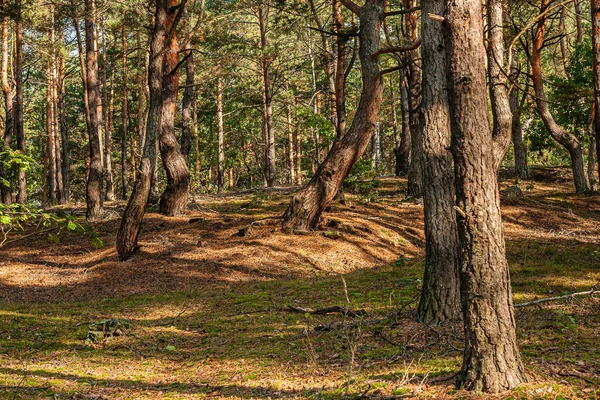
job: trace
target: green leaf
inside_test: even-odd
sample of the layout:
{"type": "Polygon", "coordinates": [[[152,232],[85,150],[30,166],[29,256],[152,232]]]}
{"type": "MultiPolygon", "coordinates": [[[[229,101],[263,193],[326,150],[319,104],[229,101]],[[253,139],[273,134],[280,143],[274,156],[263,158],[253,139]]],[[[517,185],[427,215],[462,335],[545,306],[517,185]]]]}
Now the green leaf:
{"type": "Polygon", "coordinates": [[[11,224],[12,218],[10,216],[6,215],[1,215],[0,218],[0,224],[8,225],[11,224]]]}
{"type": "Polygon", "coordinates": [[[92,242],[97,249],[103,248],[104,247],[104,243],[98,236],[94,235],[91,238],[92,242]]]}
{"type": "Polygon", "coordinates": [[[74,231],[77,230],[78,227],[76,223],[72,221],[68,221],[67,225],[67,229],[70,231],[74,231]]]}
{"type": "Polygon", "coordinates": [[[59,243],[60,239],[59,238],[56,234],[49,233],[48,235],[49,239],[53,241],[55,243],[59,243]]]}

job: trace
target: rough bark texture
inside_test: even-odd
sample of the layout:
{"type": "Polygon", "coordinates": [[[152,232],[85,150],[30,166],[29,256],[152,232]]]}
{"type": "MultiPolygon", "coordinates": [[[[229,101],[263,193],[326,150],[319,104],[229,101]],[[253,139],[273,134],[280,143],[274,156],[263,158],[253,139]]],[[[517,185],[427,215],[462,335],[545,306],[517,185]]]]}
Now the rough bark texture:
{"type": "Polygon", "coordinates": [[[395,153],[395,172],[396,176],[407,175],[410,167],[411,137],[410,133],[409,100],[408,85],[404,68],[402,68],[399,73],[400,81],[400,108],[402,119],[401,123],[400,140],[394,151],[395,153]]]}
{"type": "Polygon", "coordinates": [[[221,193],[223,189],[225,177],[224,176],[224,136],[223,113],[223,92],[222,79],[219,75],[217,78],[217,96],[216,100],[217,110],[217,180],[218,192],[221,193]]]}
{"type": "MultiPolygon", "coordinates": [[[[5,118],[4,122],[5,126],[3,136],[2,146],[0,152],[10,149],[12,145],[14,122],[13,106],[14,92],[10,84],[8,75],[9,55],[8,30],[9,20],[7,16],[2,16],[1,29],[1,40],[2,44],[1,65],[0,69],[2,89],[4,95],[5,105],[5,118]]],[[[12,203],[12,192],[10,184],[6,185],[0,182],[1,203],[8,204],[12,203]]],[[[4,163],[0,159],[0,178],[8,181],[9,175],[4,163]]],[[[4,6],[4,1],[1,5],[4,6]]]]}
{"type": "Polygon", "coordinates": [[[268,42],[267,41],[267,24],[269,15],[269,7],[265,9],[265,5],[262,4],[258,6],[257,15],[260,31],[260,48],[262,53],[260,62],[263,84],[262,92],[263,96],[263,129],[265,144],[263,172],[264,178],[268,187],[274,187],[276,179],[276,163],[275,138],[273,122],[272,93],[270,73],[270,68],[272,61],[271,57],[267,51],[268,42]]]}
{"type": "Polygon", "coordinates": [[[170,33],[169,40],[166,44],[166,50],[164,58],[164,66],[162,82],[163,90],[163,98],[161,124],[159,141],[161,157],[166,174],[167,185],[159,200],[159,209],[161,214],[171,216],[181,215],[185,212],[189,196],[190,176],[186,160],[181,151],[175,135],[175,114],[177,106],[177,94],[179,86],[178,66],[179,54],[176,31],[176,18],[180,5],[178,0],[167,0],[167,24],[170,33]]]}
{"type": "Polygon", "coordinates": [[[128,122],[129,118],[128,111],[128,96],[127,83],[128,79],[127,72],[127,43],[125,31],[125,26],[123,26],[121,31],[122,63],[122,75],[121,98],[121,168],[122,190],[122,198],[126,200],[129,189],[129,170],[127,156],[128,130],[128,122]]]}
{"type": "MultiPolygon", "coordinates": [[[[104,176],[105,200],[110,201],[115,201],[115,187],[112,163],[112,145],[113,123],[114,99],[114,66],[111,59],[110,63],[107,58],[107,36],[103,18],[102,18],[100,25],[103,46],[102,57],[102,99],[104,115],[104,144],[103,148],[104,152],[104,176]]],[[[116,47],[116,38],[115,39],[114,47],[116,47]]]]}
{"type": "Polygon", "coordinates": [[[140,163],[138,177],[122,218],[116,241],[116,246],[120,260],[127,260],[136,250],[140,229],[150,192],[156,157],[156,142],[161,125],[162,115],[161,111],[163,102],[162,93],[163,59],[162,54],[168,30],[167,21],[167,0],[155,0],[156,9],[153,28],[151,33],[148,69],[148,79],[149,93],[148,112],[142,157],[140,163]]]}
{"type": "Polygon", "coordinates": [[[182,102],[182,123],[181,146],[181,152],[188,161],[191,148],[192,139],[193,111],[193,105],[195,94],[194,85],[195,77],[193,51],[190,53],[185,62],[186,74],[185,86],[182,102]]]}
{"type": "MultiPolygon", "coordinates": [[[[522,109],[527,95],[525,92],[519,104],[519,92],[516,87],[513,87],[509,95],[509,100],[512,116],[511,136],[514,149],[515,171],[516,176],[521,179],[526,179],[529,177],[526,147],[523,140],[523,127],[521,123],[521,119],[522,109]]],[[[513,66],[513,71],[511,71],[511,75],[516,79],[518,73],[515,66],[513,66]]]]}
{"type": "MultiPolygon", "coordinates": [[[[336,57],[335,80],[335,109],[336,117],[334,125],[336,132],[336,138],[339,140],[345,135],[346,131],[347,118],[346,111],[346,96],[345,92],[346,74],[345,66],[346,50],[346,42],[349,37],[338,37],[336,44],[336,57]]],[[[341,6],[339,0],[333,0],[332,5],[332,9],[334,32],[339,34],[344,28],[344,24],[341,11],[341,6]]]]}
{"type": "Polygon", "coordinates": [[[446,73],[447,69],[444,36],[440,22],[429,18],[429,14],[444,15],[444,0],[433,0],[422,3],[422,39],[421,50],[423,62],[423,90],[421,108],[421,125],[423,132],[423,165],[424,187],[423,192],[426,242],[423,287],[417,313],[417,320],[434,326],[459,320],[461,316],[460,307],[459,276],[459,242],[454,205],[454,184],[452,156],[448,149],[451,141],[450,122],[446,73]]]}
{"type": "MultiPolygon", "coordinates": [[[[62,151],[61,155],[62,183],[62,190],[61,203],[65,204],[70,201],[70,165],[69,138],[66,116],[66,107],[65,103],[66,93],[66,71],[65,58],[62,52],[59,52],[59,75],[58,110],[61,139],[62,151]]],[[[59,38],[62,44],[64,39],[62,25],[59,34],[59,38]]]]}
{"type": "MultiPolygon", "coordinates": [[[[418,65],[419,50],[415,49],[406,53],[406,68],[408,87],[409,122],[411,141],[411,160],[408,173],[408,195],[415,197],[421,197],[423,194],[423,175],[422,162],[423,142],[422,133],[419,123],[420,93],[421,91],[420,84],[421,81],[419,63],[418,65]]],[[[417,17],[415,11],[406,15],[406,30],[405,39],[406,43],[412,43],[416,42],[418,37],[417,30],[417,17]]],[[[405,8],[411,8],[416,6],[416,0],[405,0],[404,3],[405,8]]]]}
{"type": "Polygon", "coordinates": [[[56,164],[55,157],[56,151],[55,147],[56,145],[55,141],[54,126],[53,92],[54,88],[52,73],[52,58],[49,56],[46,66],[46,140],[46,151],[45,162],[47,165],[46,169],[48,173],[46,179],[48,186],[48,195],[47,199],[50,206],[56,202],[56,164]]]}
{"type": "Polygon", "coordinates": [[[460,245],[461,296],[465,329],[465,347],[462,366],[458,379],[458,386],[476,391],[497,392],[510,389],[526,381],[525,371],[521,361],[517,344],[508,265],[506,260],[494,155],[494,143],[490,129],[486,88],[486,66],[481,3],[477,0],[446,0],[447,14],[445,28],[448,67],[448,82],[451,117],[452,147],[455,169],[456,200],[460,245]]]}
{"type": "Polygon", "coordinates": [[[89,155],[90,163],[86,187],[86,201],[87,205],[86,218],[89,222],[100,219],[102,215],[101,189],[103,170],[103,163],[100,124],[100,118],[98,106],[99,96],[97,55],[95,44],[96,35],[95,20],[96,9],[95,6],[95,0],[85,0],[85,33],[86,55],[86,80],[89,114],[89,124],[88,128],[89,146],[89,155]]]}
{"type": "MultiPolygon", "coordinates": [[[[543,85],[543,79],[541,65],[541,54],[543,46],[547,21],[547,17],[542,17],[536,25],[533,38],[532,49],[530,58],[531,72],[536,102],[537,110],[546,128],[549,132],[553,139],[566,148],[570,155],[575,187],[577,193],[584,193],[589,190],[585,167],[583,151],[581,144],[575,136],[557,124],[553,118],[548,106],[543,85]]],[[[543,12],[550,6],[551,0],[542,0],[541,11],[543,12]]]]}
{"type": "Polygon", "coordinates": [[[506,85],[506,78],[503,71],[504,65],[503,11],[503,4],[502,0],[489,0],[487,9],[488,25],[488,66],[489,88],[493,121],[493,128],[492,133],[494,144],[494,156],[496,170],[500,166],[505,155],[510,146],[511,140],[512,118],[508,92],[506,85]]]}
{"type": "MultiPolygon", "coordinates": [[[[16,0],[15,5],[16,9],[15,26],[15,92],[14,115],[15,126],[14,131],[16,138],[17,148],[22,154],[26,154],[25,149],[24,123],[23,116],[23,38],[23,28],[21,15],[22,11],[21,0],[16,0]]],[[[17,203],[27,203],[27,188],[25,170],[19,167],[18,176],[18,188],[17,203]]]]}
{"type": "Polygon", "coordinates": [[[593,65],[594,91],[594,116],[593,121],[595,137],[598,167],[598,182],[600,182],[600,0],[591,0],[592,41],[593,65]]]}
{"type": "Polygon", "coordinates": [[[382,85],[378,57],[372,57],[373,53],[378,50],[380,41],[379,37],[380,29],[384,16],[384,0],[368,0],[358,11],[361,27],[359,36],[360,46],[359,52],[363,85],[359,104],[350,129],[340,141],[336,141],[326,157],[309,183],[298,193],[292,197],[290,205],[283,216],[283,228],[287,231],[312,229],[317,225],[319,218],[324,210],[334,197],[350,169],[364,152],[376,128],[376,121],[382,98],[382,85]]]}
{"type": "Polygon", "coordinates": [[[288,139],[288,158],[289,184],[293,185],[295,182],[295,178],[294,153],[294,135],[292,121],[292,112],[291,105],[287,104],[287,117],[288,139]]]}

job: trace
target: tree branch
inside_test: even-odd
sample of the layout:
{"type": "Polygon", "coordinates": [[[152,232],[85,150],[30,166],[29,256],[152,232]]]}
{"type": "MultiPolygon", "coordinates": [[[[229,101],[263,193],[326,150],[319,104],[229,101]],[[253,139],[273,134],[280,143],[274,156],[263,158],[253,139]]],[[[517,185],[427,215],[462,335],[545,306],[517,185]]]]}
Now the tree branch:
{"type": "Polygon", "coordinates": [[[514,305],[514,308],[518,308],[530,306],[548,302],[571,298],[575,298],[577,296],[581,296],[592,295],[598,292],[595,288],[589,291],[579,292],[573,293],[561,296],[552,297],[539,299],[528,302],[517,304],[514,305]]]}
{"type": "Polygon", "coordinates": [[[396,53],[409,51],[417,49],[421,44],[421,40],[417,39],[416,41],[410,44],[404,46],[400,46],[388,47],[380,49],[372,53],[372,57],[376,57],[382,54],[392,53],[396,53]]]}
{"type": "Polygon", "coordinates": [[[342,4],[352,12],[358,15],[359,11],[360,11],[361,7],[359,6],[351,0],[340,0],[341,5],[342,4]]]}
{"type": "Polygon", "coordinates": [[[393,11],[386,12],[384,15],[386,17],[400,15],[408,14],[413,12],[421,10],[421,7],[419,6],[415,7],[413,7],[411,8],[393,11]]]}

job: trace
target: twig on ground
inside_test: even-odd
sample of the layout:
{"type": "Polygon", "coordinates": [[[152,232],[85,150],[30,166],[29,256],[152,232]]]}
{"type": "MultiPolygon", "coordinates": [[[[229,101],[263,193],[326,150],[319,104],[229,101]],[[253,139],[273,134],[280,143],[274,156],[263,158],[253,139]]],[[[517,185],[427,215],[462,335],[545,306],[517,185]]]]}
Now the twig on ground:
{"type": "Polygon", "coordinates": [[[579,292],[573,293],[565,295],[539,299],[528,302],[516,304],[515,303],[514,308],[518,308],[530,306],[548,302],[556,301],[564,299],[572,299],[578,296],[582,296],[591,295],[598,292],[595,288],[589,291],[579,292]]]}
{"type": "Polygon", "coordinates": [[[598,385],[598,382],[586,377],[581,373],[577,371],[571,371],[565,372],[564,370],[560,370],[558,373],[559,376],[568,377],[573,377],[581,379],[588,383],[592,384],[593,385],[598,385]]]}
{"type": "Polygon", "coordinates": [[[173,324],[177,319],[187,311],[187,305],[184,305],[181,311],[174,317],[168,322],[156,325],[157,326],[169,326],[173,324]]]}
{"type": "Polygon", "coordinates": [[[361,317],[368,316],[368,313],[364,310],[361,309],[357,310],[350,309],[346,307],[336,306],[332,306],[321,308],[315,310],[308,308],[299,307],[293,306],[286,306],[280,310],[295,313],[299,313],[315,315],[323,315],[335,313],[339,313],[346,316],[351,317],[361,317]]]}

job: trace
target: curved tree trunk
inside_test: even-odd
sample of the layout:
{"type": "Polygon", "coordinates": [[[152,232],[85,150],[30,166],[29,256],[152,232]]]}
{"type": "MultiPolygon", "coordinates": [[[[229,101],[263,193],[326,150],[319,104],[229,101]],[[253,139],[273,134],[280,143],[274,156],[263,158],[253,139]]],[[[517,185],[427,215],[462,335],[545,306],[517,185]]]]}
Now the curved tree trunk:
{"type": "MultiPolygon", "coordinates": [[[[547,17],[542,17],[536,24],[530,59],[532,79],[535,95],[537,110],[546,128],[552,137],[556,141],[566,148],[570,155],[575,187],[577,193],[586,193],[589,189],[585,168],[583,150],[581,144],[575,136],[558,125],[555,121],[549,109],[544,90],[541,65],[541,53],[543,46],[547,21],[547,17]]],[[[552,0],[542,0],[541,11],[544,12],[550,4],[552,0]]]]}
{"type": "Polygon", "coordinates": [[[363,84],[360,101],[350,129],[340,141],[336,141],[310,182],[298,193],[292,197],[291,202],[283,217],[283,227],[285,231],[306,230],[315,228],[322,213],[327,206],[331,202],[349,171],[364,152],[376,128],[376,121],[382,98],[382,85],[378,58],[371,55],[378,50],[380,41],[379,37],[380,29],[384,16],[384,0],[368,0],[365,5],[357,10],[361,25],[359,37],[360,45],[359,55],[361,60],[362,80],[363,84]]]}
{"type": "Polygon", "coordinates": [[[156,155],[156,141],[161,125],[163,99],[162,94],[163,60],[162,51],[165,44],[167,33],[172,25],[167,24],[167,0],[155,0],[156,7],[154,25],[151,35],[148,68],[148,80],[149,92],[148,115],[143,143],[143,152],[139,168],[138,178],[135,184],[124,213],[116,239],[116,245],[120,260],[127,260],[137,250],[137,241],[149,196],[153,177],[156,155]]]}
{"type": "MultiPolygon", "coordinates": [[[[167,185],[160,198],[159,209],[161,214],[171,216],[180,215],[184,213],[186,209],[189,195],[190,176],[186,160],[182,153],[174,131],[175,114],[177,106],[177,94],[179,86],[178,66],[179,56],[179,48],[177,43],[176,28],[174,27],[169,30],[170,34],[170,42],[166,43],[166,52],[164,58],[164,67],[162,80],[163,98],[161,124],[159,140],[161,156],[167,179],[167,185]]],[[[167,26],[174,26],[178,10],[179,0],[167,0],[167,26]]]]}
{"type": "Polygon", "coordinates": [[[493,138],[490,129],[486,88],[486,66],[481,3],[477,0],[446,0],[447,12],[445,27],[448,63],[448,81],[451,116],[452,148],[455,167],[456,205],[460,243],[461,296],[465,326],[465,347],[462,366],[458,379],[458,386],[476,391],[497,392],[510,389],[526,381],[525,371],[521,361],[517,344],[509,274],[503,235],[493,138]]]}
{"type": "Polygon", "coordinates": [[[422,3],[422,39],[421,50],[423,61],[423,89],[421,109],[422,114],[421,125],[423,132],[423,158],[424,184],[423,192],[426,242],[423,287],[417,313],[418,321],[434,325],[460,320],[459,263],[459,241],[454,208],[454,182],[452,156],[448,150],[451,136],[446,74],[447,68],[444,35],[439,22],[429,18],[429,14],[440,15],[444,12],[444,0],[433,0],[422,3]]]}

